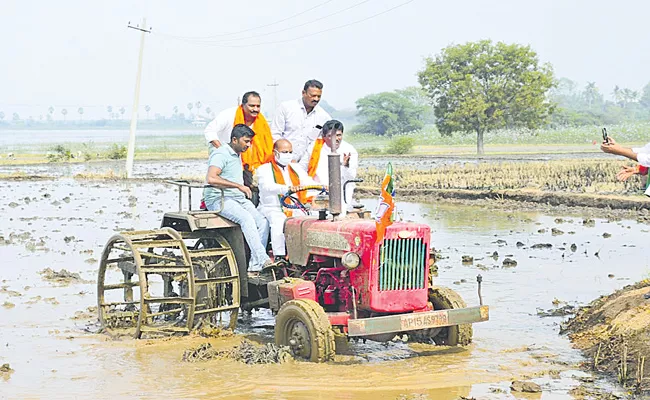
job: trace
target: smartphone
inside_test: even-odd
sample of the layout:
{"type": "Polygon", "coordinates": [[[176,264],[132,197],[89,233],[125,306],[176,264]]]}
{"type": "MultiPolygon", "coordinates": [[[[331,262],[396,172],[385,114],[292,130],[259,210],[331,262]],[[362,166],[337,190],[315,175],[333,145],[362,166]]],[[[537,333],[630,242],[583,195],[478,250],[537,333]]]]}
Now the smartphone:
{"type": "Polygon", "coordinates": [[[606,128],[603,127],[602,130],[602,134],[604,143],[609,143],[608,136],[606,128]]]}

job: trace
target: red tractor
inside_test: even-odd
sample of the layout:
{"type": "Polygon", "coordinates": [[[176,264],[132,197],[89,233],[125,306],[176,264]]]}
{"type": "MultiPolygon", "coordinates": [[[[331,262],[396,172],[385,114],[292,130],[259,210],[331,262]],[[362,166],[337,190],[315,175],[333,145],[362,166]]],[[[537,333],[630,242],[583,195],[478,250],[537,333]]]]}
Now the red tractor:
{"type": "MultiPolygon", "coordinates": [[[[182,188],[186,186],[190,205],[192,188],[204,187],[184,181],[167,181],[179,186],[179,211],[164,214],[161,230],[124,232],[112,237],[105,247],[100,264],[98,282],[98,317],[107,333],[129,333],[134,336],[187,333],[204,320],[234,329],[239,311],[267,307],[276,315],[275,344],[289,346],[296,357],[316,362],[331,361],[335,352],[335,335],[382,341],[406,334],[411,341],[423,341],[452,346],[470,344],[472,337],[472,323],[488,320],[488,305],[468,307],[459,295],[448,288],[433,286],[430,268],[434,261],[430,253],[430,229],[426,224],[395,222],[388,227],[383,240],[378,242],[375,222],[365,210],[356,207],[341,218],[341,189],[339,168],[331,168],[329,206],[320,195],[311,210],[319,216],[287,218],[285,228],[288,262],[266,273],[250,277],[247,271],[247,249],[239,226],[220,216],[218,211],[182,210],[182,188]]],[[[333,155],[330,165],[338,165],[338,155],[333,155]]]]}

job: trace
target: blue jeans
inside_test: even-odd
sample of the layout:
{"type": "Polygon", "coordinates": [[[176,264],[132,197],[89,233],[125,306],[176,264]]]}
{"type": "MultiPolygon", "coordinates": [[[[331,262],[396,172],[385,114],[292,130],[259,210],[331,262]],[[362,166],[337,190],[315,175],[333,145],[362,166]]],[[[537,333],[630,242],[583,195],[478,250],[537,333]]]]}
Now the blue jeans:
{"type": "MultiPolygon", "coordinates": [[[[269,224],[267,220],[255,207],[252,202],[247,199],[232,198],[226,197],[224,200],[224,208],[219,214],[224,217],[239,225],[246,241],[251,251],[251,259],[249,265],[249,271],[260,271],[265,262],[270,259],[266,251],[266,245],[268,241],[269,231],[269,224]]],[[[220,207],[220,197],[216,202],[207,204],[208,210],[214,211],[220,207]]]]}

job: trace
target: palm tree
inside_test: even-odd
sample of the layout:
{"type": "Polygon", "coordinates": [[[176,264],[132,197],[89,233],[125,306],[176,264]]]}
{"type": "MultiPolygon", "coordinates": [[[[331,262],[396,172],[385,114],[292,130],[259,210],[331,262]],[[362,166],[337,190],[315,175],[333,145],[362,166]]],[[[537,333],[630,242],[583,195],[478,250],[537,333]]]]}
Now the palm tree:
{"type": "Polygon", "coordinates": [[[615,86],[612,93],[616,104],[619,105],[621,105],[622,100],[621,91],[618,85],[615,85],[615,86]]]}
{"type": "Polygon", "coordinates": [[[5,117],[5,113],[2,111],[0,111],[0,120],[1,122],[4,118],[5,117]]]}
{"type": "Polygon", "coordinates": [[[174,114],[177,114],[179,110],[179,107],[178,106],[174,106],[173,108],[174,114]]]}
{"type": "Polygon", "coordinates": [[[113,109],[113,107],[109,105],[108,107],[107,105],[107,111],[109,115],[109,119],[113,118],[112,117],[113,109]]]}
{"type": "Polygon", "coordinates": [[[192,114],[191,113],[193,106],[193,105],[191,102],[187,104],[187,107],[190,113],[189,113],[190,115],[190,119],[192,114]]]}
{"type": "Polygon", "coordinates": [[[12,118],[14,122],[16,122],[20,120],[20,117],[18,113],[14,112],[12,115],[12,118]]]}
{"type": "Polygon", "coordinates": [[[67,109],[63,108],[61,111],[62,114],[64,118],[64,121],[66,121],[66,117],[68,112],[67,109]]]}
{"type": "Polygon", "coordinates": [[[598,89],[595,82],[588,82],[586,86],[585,85],[584,94],[585,100],[586,100],[589,107],[592,107],[599,96],[598,89]]]}
{"type": "Polygon", "coordinates": [[[197,101],[195,104],[195,105],[197,109],[197,115],[200,114],[200,110],[202,106],[202,105],[201,101],[197,101]]]}
{"type": "Polygon", "coordinates": [[[53,115],[54,111],[55,110],[53,106],[51,106],[48,108],[48,112],[50,115],[51,116],[53,115]]]}
{"type": "Polygon", "coordinates": [[[146,105],[145,108],[145,110],[147,114],[147,119],[149,119],[149,113],[151,109],[150,105],[146,105]]]}
{"type": "Polygon", "coordinates": [[[209,106],[207,107],[206,107],[205,111],[208,116],[210,115],[212,110],[211,109],[209,106]]]}
{"type": "Polygon", "coordinates": [[[125,112],[126,111],[124,107],[122,107],[124,106],[120,107],[119,111],[121,115],[121,119],[123,119],[123,116],[125,112]]]}
{"type": "Polygon", "coordinates": [[[81,121],[84,113],[84,111],[83,107],[79,107],[78,110],[77,110],[80,115],[80,119],[81,121]]]}

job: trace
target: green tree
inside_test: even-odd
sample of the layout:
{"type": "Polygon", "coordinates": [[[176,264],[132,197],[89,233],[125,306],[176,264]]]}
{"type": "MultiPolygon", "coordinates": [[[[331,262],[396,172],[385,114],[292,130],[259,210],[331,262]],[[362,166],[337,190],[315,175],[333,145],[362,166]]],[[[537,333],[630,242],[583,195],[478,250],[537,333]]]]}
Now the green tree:
{"type": "Polygon", "coordinates": [[[5,117],[5,113],[2,111],[0,111],[0,121],[3,121],[5,117]]]}
{"type": "Polygon", "coordinates": [[[123,107],[120,107],[119,112],[121,115],[121,117],[119,118],[123,119],[124,114],[126,110],[125,111],[125,107],[121,106],[123,107]]]}
{"type": "Polygon", "coordinates": [[[210,115],[212,111],[210,107],[208,107],[210,106],[206,107],[205,111],[208,116],[210,116],[210,115]]]}
{"type": "Polygon", "coordinates": [[[420,105],[415,104],[412,100],[397,92],[383,92],[369,95],[357,100],[356,105],[362,124],[358,129],[362,132],[391,136],[395,134],[409,132],[421,129],[424,125],[422,117],[425,112],[425,107],[420,105]]]}
{"type": "Polygon", "coordinates": [[[80,116],[80,120],[84,119],[83,118],[84,111],[83,107],[79,107],[78,110],[77,110],[80,116]]]}
{"type": "Polygon", "coordinates": [[[151,110],[151,109],[150,105],[146,105],[145,108],[145,110],[147,114],[147,119],[149,119],[149,113],[151,110]]]}
{"type": "Polygon", "coordinates": [[[519,127],[536,128],[544,124],[555,108],[547,99],[547,93],[554,84],[552,67],[548,64],[540,65],[537,54],[528,46],[483,40],[459,45],[449,46],[433,58],[426,58],[424,69],[418,73],[419,81],[433,101],[437,127],[442,134],[463,133],[475,132],[477,136],[477,154],[484,154],[484,133],[503,127],[519,127]]]}
{"type": "Polygon", "coordinates": [[[603,101],[603,97],[598,88],[595,82],[588,82],[584,89],[582,94],[586,102],[588,107],[591,108],[602,105],[603,101]]]}
{"type": "Polygon", "coordinates": [[[195,106],[197,110],[197,116],[200,112],[200,108],[201,110],[202,105],[201,101],[197,101],[195,104],[195,106]]]}
{"type": "Polygon", "coordinates": [[[62,114],[65,122],[67,114],[68,113],[67,109],[63,108],[61,111],[62,114]]]}
{"type": "Polygon", "coordinates": [[[113,107],[109,105],[108,107],[107,105],[107,111],[109,115],[109,119],[111,119],[113,114],[113,107]]]}
{"type": "Polygon", "coordinates": [[[14,112],[12,115],[12,119],[15,123],[16,122],[20,121],[20,117],[18,113],[14,112]]]}
{"type": "Polygon", "coordinates": [[[50,106],[48,109],[48,113],[50,116],[50,121],[52,118],[53,114],[55,110],[53,106],[50,106]]]}

